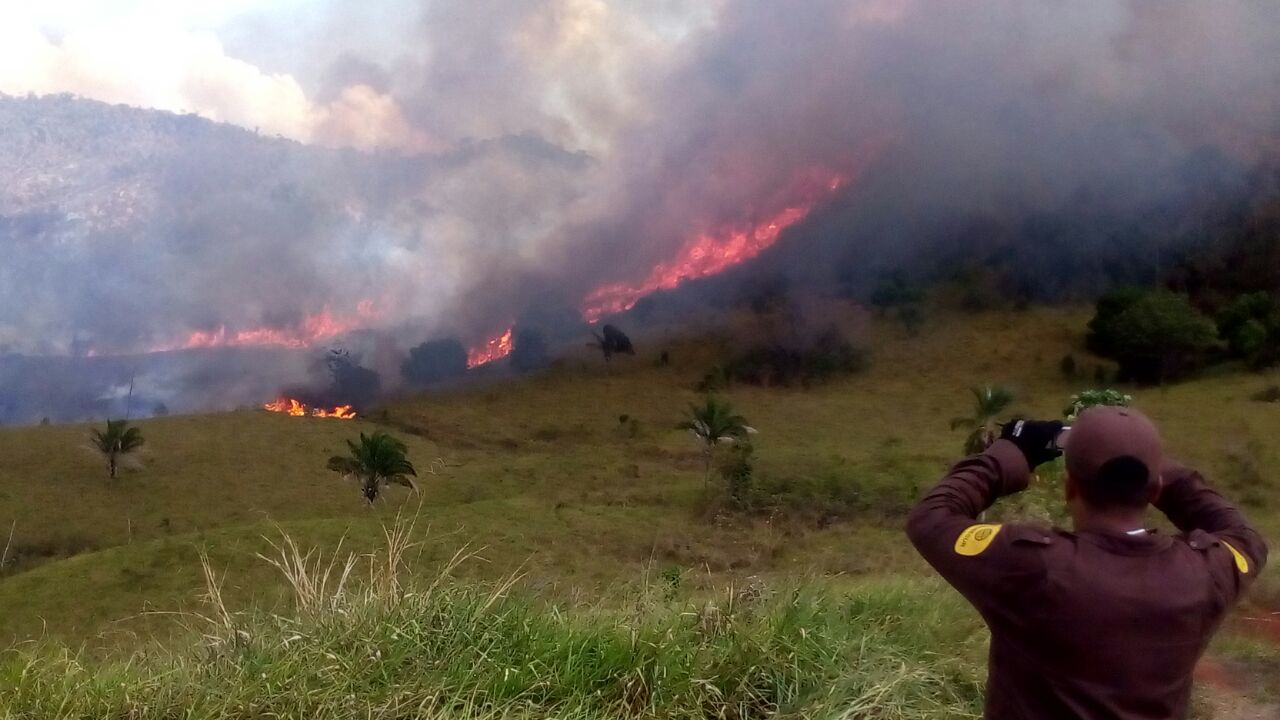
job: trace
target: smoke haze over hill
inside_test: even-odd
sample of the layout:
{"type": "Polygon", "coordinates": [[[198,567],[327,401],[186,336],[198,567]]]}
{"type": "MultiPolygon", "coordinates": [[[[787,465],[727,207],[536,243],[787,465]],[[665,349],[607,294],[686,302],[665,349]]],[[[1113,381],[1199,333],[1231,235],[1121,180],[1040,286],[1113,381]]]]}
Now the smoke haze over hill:
{"type": "Polygon", "coordinates": [[[777,234],[778,253],[805,248],[783,264],[812,275],[815,256],[832,276],[841,262],[866,267],[966,233],[1049,246],[1044,264],[1055,268],[1123,243],[1130,228],[1188,212],[1191,197],[1241,188],[1248,169],[1280,153],[1280,6],[1267,3],[1062,3],[815,0],[801,4],[750,1],[631,3],[579,0],[400,2],[369,12],[353,2],[247,7],[198,32],[219,42],[176,55],[168,26],[135,23],[111,36],[108,26],[56,32],[10,23],[9,35],[26,38],[0,52],[0,92],[61,92],[197,114],[247,129],[57,98],[0,101],[0,349],[27,353],[127,352],[178,347],[200,338],[270,331],[301,344],[312,329],[412,327],[413,341],[451,332],[472,343],[503,329],[537,302],[579,309],[604,284],[648,289],[655,267],[670,263],[698,238],[725,239],[802,208],[777,234]],[[1039,231],[1030,218],[1084,208],[1091,222],[1039,231]],[[172,73],[131,86],[129,69],[169,61],[172,73]],[[119,38],[132,37],[133,55],[119,57],[119,38]]]}

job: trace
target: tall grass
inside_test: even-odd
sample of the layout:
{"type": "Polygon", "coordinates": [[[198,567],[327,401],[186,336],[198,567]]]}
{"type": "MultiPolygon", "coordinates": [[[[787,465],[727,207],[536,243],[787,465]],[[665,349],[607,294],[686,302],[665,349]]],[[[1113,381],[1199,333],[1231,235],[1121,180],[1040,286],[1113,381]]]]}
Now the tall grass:
{"type": "Polygon", "coordinates": [[[448,571],[468,557],[462,552],[428,583],[403,578],[403,556],[412,549],[405,526],[388,530],[384,550],[372,556],[336,558],[302,551],[286,536],[268,558],[294,588],[295,612],[286,615],[232,612],[221,603],[218,577],[206,564],[210,612],[195,618],[204,640],[190,646],[100,661],[52,644],[23,645],[0,659],[0,718],[21,718],[487,718],[491,717],[626,718],[965,718],[979,715],[980,685],[973,661],[955,655],[974,635],[974,622],[951,594],[922,582],[881,582],[843,593],[817,583],[783,590],[727,588],[708,597],[675,602],[646,591],[622,611],[600,607],[560,608],[546,605],[516,590],[516,579],[484,586],[453,581],[448,571]]]}

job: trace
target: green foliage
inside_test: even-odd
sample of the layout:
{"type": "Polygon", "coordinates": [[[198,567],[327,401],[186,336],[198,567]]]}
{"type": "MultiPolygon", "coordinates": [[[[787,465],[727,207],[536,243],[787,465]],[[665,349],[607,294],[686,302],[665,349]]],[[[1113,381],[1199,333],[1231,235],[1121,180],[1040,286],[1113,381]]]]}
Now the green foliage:
{"type": "Polygon", "coordinates": [[[1148,383],[1179,379],[1202,366],[1209,351],[1217,345],[1217,328],[1212,321],[1193,307],[1186,296],[1163,291],[1149,291],[1132,300],[1115,315],[1109,314],[1118,307],[1107,304],[1105,316],[1103,302],[1099,301],[1099,312],[1092,323],[1093,343],[1118,361],[1122,378],[1148,383]]]}
{"type": "Polygon", "coordinates": [[[109,477],[114,479],[117,475],[119,461],[124,457],[140,449],[145,443],[139,428],[130,426],[127,420],[107,420],[105,430],[95,428],[90,431],[90,438],[93,448],[102,455],[107,464],[109,477]]]}
{"type": "Polygon", "coordinates": [[[1117,350],[1120,334],[1116,325],[1117,319],[1136,302],[1149,294],[1151,290],[1135,287],[1122,287],[1103,294],[1096,302],[1094,317],[1088,322],[1087,346],[1092,352],[1105,356],[1114,356],[1117,350]]]}
{"type": "Polygon", "coordinates": [[[1280,309],[1269,294],[1262,292],[1239,295],[1217,313],[1216,322],[1221,337],[1226,341],[1230,355],[1243,360],[1252,368],[1257,369],[1273,364],[1280,359],[1280,309]]]}
{"type": "Polygon", "coordinates": [[[964,451],[967,455],[981,452],[991,445],[997,437],[997,417],[1008,409],[1015,399],[1013,391],[1001,385],[986,385],[970,389],[974,399],[973,415],[966,417],[953,418],[950,424],[952,430],[964,428],[971,431],[965,438],[964,451]]]}
{"type": "Polygon", "coordinates": [[[707,395],[701,405],[691,404],[687,413],[688,419],[678,425],[677,429],[688,430],[695,438],[703,450],[705,468],[704,489],[709,483],[715,449],[722,444],[731,444],[746,440],[748,435],[756,432],[741,415],[735,414],[730,403],[720,399],[714,395],[707,395]]]}
{"type": "Polygon", "coordinates": [[[726,377],[732,381],[761,386],[787,386],[798,385],[808,386],[823,383],[839,377],[864,371],[869,365],[869,354],[864,350],[857,347],[835,327],[830,327],[810,339],[793,342],[774,342],[753,346],[729,362],[724,369],[726,377]]]}
{"type": "Polygon", "coordinates": [[[724,481],[729,500],[734,509],[745,510],[752,508],[754,498],[754,466],[753,459],[754,447],[748,439],[736,443],[720,462],[719,471],[724,481]]]}
{"type": "Polygon", "coordinates": [[[1062,412],[1067,422],[1073,422],[1084,409],[1097,406],[1129,406],[1133,400],[1132,396],[1113,389],[1089,389],[1071,396],[1067,405],[1062,412]]]}
{"type": "Polygon", "coordinates": [[[173,650],[105,660],[48,643],[23,647],[0,658],[0,706],[14,718],[239,720],[246,718],[484,719],[552,717],[591,720],[638,718],[763,720],[774,717],[851,717],[850,709],[869,708],[879,720],[944,720],[977,717],[983,690],[977,652],[937,652],[940,643],[963,648],[981,631],[975,616],[936,582],[876,581],[847,592],[813,583],[805,587],[732,586],[705,594],[697,603],[681,597],[679,567],[663,573],[663,587],[626,597],[620,607],[554,608],[505,582],[497,585],[464,584],[444,574],[416,584],[381,569],[398,564],[381,554],[354,565],[350,582],[322,569],[345,566],[341,558],[282,564],[295,589],[296,615],[236,614],[215,603],[201,643],[186,643],[173,650]]]}
{"type": "Polygon", "coordinates": [[[414,465],[407,459],[408,448],[403,442],[382,431],[376,431],[370,435],[360,434],[359,442],[348,440],[349,454],[344,456],[334,456],[329,459],[326,469],[342,474],[345,478],[357,480],[361,485],[362,494],[369,504],[373,504],[385,484],[397,484],[416,491],[417,487],[412,478],[417,475],[414,465]]]}
{"type": "Polygon", "coordinates": [[[442,381],[460,376],[467,371],[467,350],[457,339],[447,338],[432,340],[421,344],[411,349],[409,355],[401,365],[401,373],[405,380],[413,384],[425,385],[442,381]]]}

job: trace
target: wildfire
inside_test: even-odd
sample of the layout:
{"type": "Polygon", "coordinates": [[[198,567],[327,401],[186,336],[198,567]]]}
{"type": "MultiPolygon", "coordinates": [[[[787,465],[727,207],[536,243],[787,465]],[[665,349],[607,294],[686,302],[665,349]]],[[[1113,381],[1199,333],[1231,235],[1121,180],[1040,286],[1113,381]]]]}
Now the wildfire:
{"type": "MultiPolygon", "coordinates": [[[[621,282],[606,284],[597,288],[586,297],[581,308],[583,319],[592,324],[606,316],[631,309],[642,297],[659,290],[671,289],[688,280],[706,277],[755,257],[775,243],[782,231],[804,219],[817,204],[818,198],[811,197],[787,207],[753,226],[727,229],[717,234],[703,233],[686,243],[674,260],[656,265],[644,280],[637,283],[621,282]]],[[[847,181],[844,176],[828,175],[819,184],[823,191],[835,192],[847,181]]],[[[805,178],[806,184],[814,185],[811,178],[805,178]]]]}
{"type": "Polygon", "coordinates": [[[306,317],[298,326],[290,328],[261,327],[236,330],[230,330],[224,325],[215,330],[193,332],[183,341],[151,347],[147,352],[162,352],[178,350],[231,347],[280,347],[294,349],[307,348],[320,341],[358,329],[375,314],[372,301],[364,300],[357,304],[356,317],[340,317],[333,314],[327,307],[319,313],[306,317]]]}
{"type": "Polygon", "coordinates": [[[483,344],[468,351],[467,365],[469,369],[495,361],[510,354],[513,348],[512,340],[513,328],[509,328],[503,333],[488,340],[483,344]]]}
{"type": "Polygon", "coordinates": [[[353,411],[351,405],[343,405],[328,409],[316,407],[311,409],[305,404],[293,398],[282,397],[274,401],[263,405],[263,409],[272,412],[283,413],[297,417],[304,417],[333,418],[350,420],[356,418],[357,414],[353,411]]]}

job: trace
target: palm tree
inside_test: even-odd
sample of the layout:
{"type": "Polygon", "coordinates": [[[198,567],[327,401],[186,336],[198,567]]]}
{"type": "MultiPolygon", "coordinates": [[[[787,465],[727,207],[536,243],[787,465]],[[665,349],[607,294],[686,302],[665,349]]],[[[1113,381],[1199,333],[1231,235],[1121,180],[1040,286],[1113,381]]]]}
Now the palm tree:
{"type": "Polygon", "coordinates": [[[103,457],[107,463],[110,478],[115,479],[120,458],[133,452],[140,448],[145,442],[138,427],[130,427],[127,420],[107,420],[105,432],[96,428],[91,430],[90,438],[93,446],[103,457]]]}
{"type": "Polygon", "coordinates": [[[965,441],[965,454],[975,454],[983,451],[996,440],[996,417],[1007,409],[1014,400],[1014,393],[1004,386],[994,385],[985,386],[970,388],[974,398],[974,412],[972,417],[956,418],[951,421],[951,429],[965,428],[971,431],[965,441]]]}
{"type": "Polygon", "coordinates": [[[407,446],[401,441],[382,431],[377,431],[370,435],[360,434],[359,442],[348,440],[349,455],[331,457],[326,465],[328,470],[340,473],[346,478],[360,481],[363,495],[370,505],[376,500],[384,484],[391,483],[418,490],[413,479],[417,474],[413,465],[407,458],[407,446]]]}
{"type": "Polygon", "coordinates": [[[707,395],[703,405],[691,404],[688,413],[689,419],[679,424],[676,428],[690,431],[702,446],[704,458],[704,490],[709,484],[714,451],[718,445],[736,443],[755,433],[755,429],[747,425],[744,417],[734,414],[732,407],[727,401],[723,401],[712,395],[707,395]]]}

